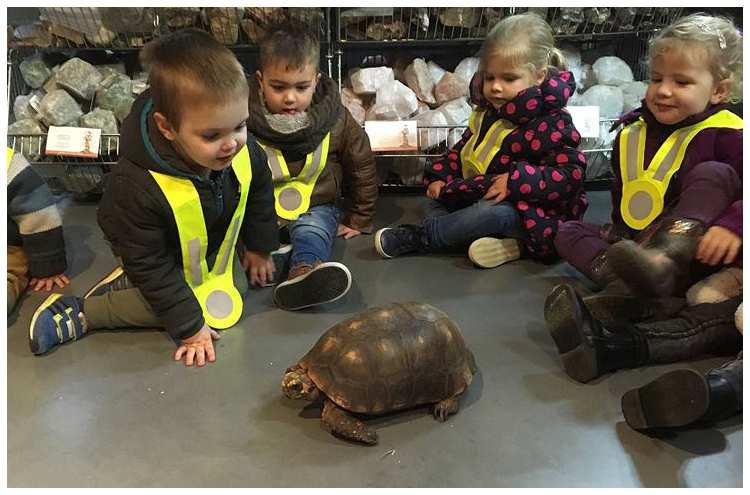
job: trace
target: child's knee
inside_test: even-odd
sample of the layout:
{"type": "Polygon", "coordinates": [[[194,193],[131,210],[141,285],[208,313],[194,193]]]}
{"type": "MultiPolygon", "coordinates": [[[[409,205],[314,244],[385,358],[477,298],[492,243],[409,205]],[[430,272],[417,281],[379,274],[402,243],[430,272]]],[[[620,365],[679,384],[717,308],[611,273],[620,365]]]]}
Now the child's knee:
{"type": "Polygon", "coordinates": [[[714,303],[721,302],[741,294],[742,290],[742,272],[739,268],[734,267],[724,269],[692,285],[688,290],[686,294],[686,299],[689,306],[705,303],[714,303]]]}
{"type": "Polygon", "coordinates": [[[583,228],[582,222],[576,221],[570,221],[562,223],[559,228],[554,240],[554,245],[559,255],[565,258],[565,255],[570,252],[571,248],[578,238],[580,238],[583,228]]]}
{"type": "Polygon", "coordinates": [[[720,187],[729,189],[741,187],[741,180],[735,169],[730,165],[726,163],[717,161],[706,161],[695,164],[685,175],[684,182],[689,183],[697,180],[714,182],[720,187]]]}

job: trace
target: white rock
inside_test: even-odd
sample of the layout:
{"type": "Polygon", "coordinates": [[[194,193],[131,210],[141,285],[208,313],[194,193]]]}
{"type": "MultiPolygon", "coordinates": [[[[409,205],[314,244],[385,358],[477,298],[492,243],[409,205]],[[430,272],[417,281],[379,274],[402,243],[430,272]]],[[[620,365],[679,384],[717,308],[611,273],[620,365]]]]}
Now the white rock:
{"type": "Polygon", "coordinates": [[[624,100],[623,112],[628,112],[640,106],[642,101],[645,96],[648,86],[648,84],[642,81],[635,81],[633,82],[627,83],[621,86],[620,87],[623,92],[623,102],[624,100]]]}
{"type": "Polygon", "coordinates": [[[361,125],[363,125],[366,116],[366,112],[362,100],[349,88],[343,88],[341,94],[342,103],[349,111],[355,120],[361,125]]]}
{"type": "Polygon", "coordinates": [[[469,94],[469,84],[463,79],[450,72],[447,72],[435,87],[434,92],[435,98],[438,104],[440,105],[446,102],[469,94]]]}
{"type": "Polygon", "coordinates": [[[401,120],[406,119],[418,111],[418,103],[416,95],[412,90],[400,82],[394,80],[385,84],[377,91],[375,103],[368,112],[368,120],[370,115],[374,116],[374,120],[401,120]]]}
{"type": "Polygon", "coordinates": [[[568,66],[568,70],[573,74],[576,84],[576,89],[580,91],[582,83],[582,64],[580,51],[574,45],[561,45],[559,48],[566,59],[568,66]]]}
{"type": "Polygon", "coordinates": [[[594,105],[600,107],[600,118],[617,118],[622,114],[623,106],[623,92],[618,86],[596,85],[589,89],[583,94],[581,99],[584,105],[594,105]]]}
{"type": "Polygon", "coordinates": [[[480,61],[478,57],[468,57],[461,60],[454,70],[454,74],[464,80],[468,84],[478,69],[480,61]]]}
{"type": "Polygon", "coordinates": [[[447,71],[431,60],[428,64],[427,64],[433,79],[434,83],[437,84],[442,78],[447,71]]]}
{"type": "Polygon", "coordinates": [[[471,106],[468,103],[465,98],[457,98],[446,103],[436,109],[444,114],[449,125],[464,125],[468,123],[468,120],[472,110],[471,106]]]}
{"type": "Polygon", "coordinates": [[[424,59],[417,58],[403,71],[407,86],[414,91],[418,99],[426,103],[432,104],[436,103],[433,91],[435,84],[433,80],[428,67],[424,59]]]}
{"type": "Polygon", "coordinates": [[[353,91],[358,94],[373,94],[377,93],[379,89],[387,83],[395,80],[394,73],[390,67],[381,66],[356,70],[351,76],[351,80],[353,91]]]}
{"type": "Polygon", "coordinates": [[[617,86],[630,82],[634,80],[632,71],[626,62],[619,58],[614,56],[607,56],[599,58],[595,61],[592,67],[596,75],[598,84],[617,86]]]}
{"type": "Polygon", "coordinates": [[[419,135],[419,146],[421,150],[425,151],[438,145],[446,141],[447,134],[450,129],[444,128],[434,128],[449,125],[444,113],[438,110],[432,110],[420,114],[416,117],[419,135]]]}
{"type": "Polygon", "coordinates": [[[577,90],[582,92],[592,87],[597,84],[596,74],[590,64],[582,64],[581,69],[581,73],[580,84],[577,80],[577,90]]]}

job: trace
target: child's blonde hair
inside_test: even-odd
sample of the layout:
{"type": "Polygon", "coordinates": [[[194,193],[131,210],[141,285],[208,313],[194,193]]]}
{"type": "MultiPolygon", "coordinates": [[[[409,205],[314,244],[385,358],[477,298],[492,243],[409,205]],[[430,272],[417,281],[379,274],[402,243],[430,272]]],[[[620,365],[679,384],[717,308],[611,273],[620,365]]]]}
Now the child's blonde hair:
{"type": "Polygon", "coordinates": [[[686,44],[691,44],[705,49],[709,68],[716,82],[731,78],[732,84],[729,101],[735,103],[742,99],[742,36],[732,21],[726,18],[708,15],[703,13],[696,13],[679,19],[659,32],[651,42],[649,53],[650,60],[662,53],[674,49],[684,49],[686,44]]]}
{"type": "Polygon", "coordinates": [[[536,13],[525,13],[504,18],[491,29],[483,43],[480,52],[480,70],[484,70],[490,57],[499,52],[506,58],[511,60],[520,65],[524,65],[536,72],[544,70],[551,66],[561,69],[567,69],[567,63],[564,56],[554,45],[554,39],[552,31],[548,23],[536,13]]]}

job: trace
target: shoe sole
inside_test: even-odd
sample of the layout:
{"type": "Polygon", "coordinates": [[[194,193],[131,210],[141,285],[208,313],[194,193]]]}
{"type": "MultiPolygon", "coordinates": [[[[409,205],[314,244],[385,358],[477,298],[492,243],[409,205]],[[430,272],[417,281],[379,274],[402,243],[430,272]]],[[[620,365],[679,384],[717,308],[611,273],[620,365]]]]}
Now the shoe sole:
{"type": "Polygon", "coordinates": [[[335,262],[327,262],[320,265],[315,269],[295,279],[286,281],[278,285],[274,292],[274,300],[279,308],[287,310],[297,310],[326,303],[334,302],[344,296],[349,290],[351,286],[351,273],[345,265],[335,262]]]}
{"type": "Polygon", "coordinates": [[[651,264],[639,254],[640,248],[636,242],[628,240],[623,240],[611,246],[607,251],[607,256],[613,271],[637,294],[642,294],[648,296],[671,296],[674,288],[674,280],[670,280],[661,273],[657,273],[651,264]]]}
{"type": "Polygon", "coordinates": [[[35,324],[39,315],[51,305],[58,299],[63,296],[61,294],[51,294],[48,298],[43,301],[41,305],[37,308],[32,317],[29,329],[29,335],[30,343],[34,341],[34,332],[35,324]]]}
{"type": "Polygon", "coordinates": [[[705,379],[700,373],[689,369],[683,369],[667,373],[640,388],[630,390],[623,395],[621,401],[622,412],[627,423],[634,429],[639,430],[653,428],[681,427],[695,422],[707,412],[709,405],[709,389],[705,379]]]}
{"type": "Polygon", "coordinates": [[[560,355],[564,369],[569,376],[580,383],[585,383],[599,376],[595,351],[587,342],[580,329],[582,325],[582,316],[579,309],[575,303],[575,295],[570,292],[574,289],[561,284],[553,289],[545,302],[545,319],[547,327],[560,355]]]}
{"type": "Polygon", "coordinates": [[[381,257],[388,259],[393,258],[393,257],[385,253],[382,246],[381,239],[382,234],[386,231],[392,228],[382,228],[375,232],[374,241],[376,250],[381,257]]]}
{"type": "Polygon", "coordinates": [[[468,252],[468,257],[474,264],[482,268],[494,268],[508,262],[519,260],[521,252],[519,244],[516,239],[508,238],[500,239],[487,237],[478,239],[471,243],[468,252]]]}
{"type": "Polygon", "coordinates": [[[116,268],[106,276],[98,282],[84,295],[84,299],[88,298],[97,290],[101,287],[111,282],[123,274],[124,270],[121,266],[119,266],[116,268]]]}

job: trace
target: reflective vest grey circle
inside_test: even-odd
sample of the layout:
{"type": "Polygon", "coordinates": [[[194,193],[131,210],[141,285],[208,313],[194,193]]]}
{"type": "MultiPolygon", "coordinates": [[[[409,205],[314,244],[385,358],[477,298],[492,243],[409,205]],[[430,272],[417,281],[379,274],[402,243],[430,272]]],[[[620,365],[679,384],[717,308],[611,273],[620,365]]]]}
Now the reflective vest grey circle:
{"type": "Polygon", "coordinates": [[[295,210],[301,206],[302,202],[302,197],[299,191],[291,187],[289,187],[282,190],[279,195],[279,204],[286,210],[291,211],[295,210]]]}
{"type": "Polygon", "coordinates": [[[218,319],[223,319],[231,314],[233,306],[231,298],[224,290],[216,289],[209,294],[206,300],[206,309],[211,316],[218,319]]]}
{"type": "Polygon", "coordinates": [[[640,220],[646,218],[651,212],[653,208],[653,201],[649,194],[644,191],[637,191],[632,196],[629,203],[629,211],[633,218],[640,220]]]}

